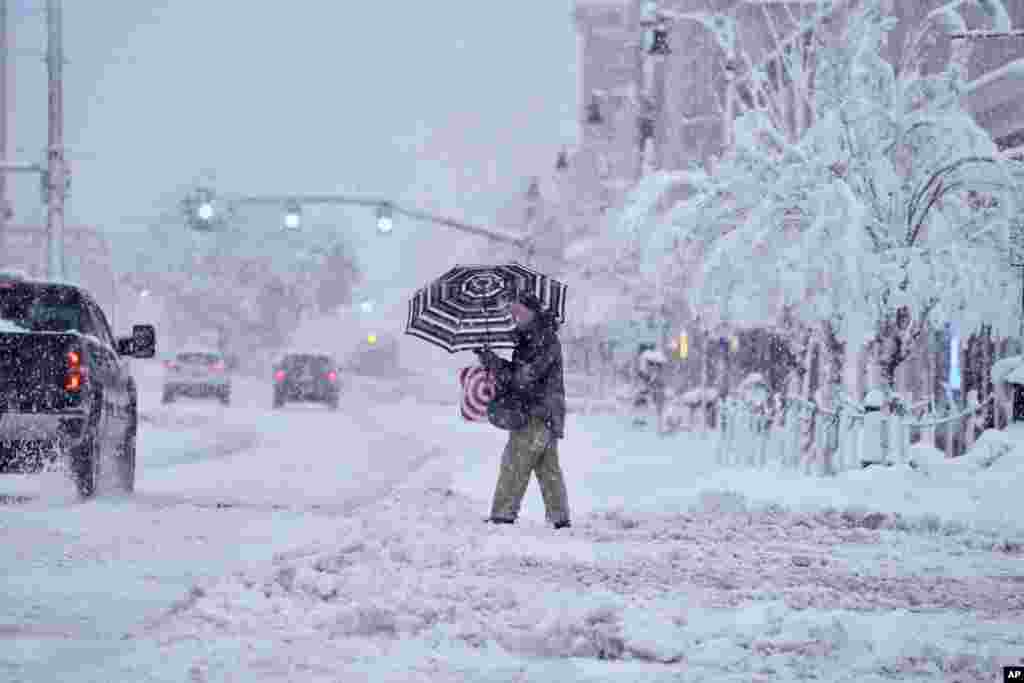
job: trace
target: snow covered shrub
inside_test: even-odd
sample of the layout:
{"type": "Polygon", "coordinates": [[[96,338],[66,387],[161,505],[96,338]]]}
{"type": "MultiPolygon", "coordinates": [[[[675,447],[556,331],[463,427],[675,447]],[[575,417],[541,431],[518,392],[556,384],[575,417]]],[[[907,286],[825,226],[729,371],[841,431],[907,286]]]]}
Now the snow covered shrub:
{"type": "Polygon", "coordinates": [[[1004,432],[997,430],[986,430],[981,435],[970,450],[964,455],[957,459],[958,463],[968,467],[971,471],[976,472],[990,468],[1003,457],[1014,451],[1015,443],[1004,432]]]}

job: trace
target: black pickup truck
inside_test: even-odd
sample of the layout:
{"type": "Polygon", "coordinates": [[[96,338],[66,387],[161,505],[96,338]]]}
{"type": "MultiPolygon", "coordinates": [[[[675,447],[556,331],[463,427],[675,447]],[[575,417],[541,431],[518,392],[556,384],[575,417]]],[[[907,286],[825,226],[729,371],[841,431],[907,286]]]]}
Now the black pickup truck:
{"type": "Polygon", "coordinates": [[[136,325],[130,337],[114,338],[104,313],[85,290],[74,285],[34,280],[12,273],[0,272],[0,472],[36,472],[59,459],[71,474],[83,499],[112,487],[129,493],[134,489],[137,422],[137,390],[125,357],[148,358],[155,354],[155,329],[150,325],[136,325]]]}

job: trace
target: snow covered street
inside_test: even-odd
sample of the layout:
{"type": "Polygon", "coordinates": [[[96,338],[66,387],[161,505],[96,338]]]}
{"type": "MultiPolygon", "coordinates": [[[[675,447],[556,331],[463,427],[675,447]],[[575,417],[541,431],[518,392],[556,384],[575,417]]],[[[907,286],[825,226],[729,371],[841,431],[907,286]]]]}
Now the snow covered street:
{"type": "Polygon", "coordinates": [[[349,394],[339,413],[329,413],[321,406],[291,406],[271,412],[268,385],[242,380],[237,405],[224,409],[212,402],[183,402],[169,406],[159,406],[159,371],[141,375],[143,422],[141,430],[137,490],[131,499],[106,498],[79,504],[70,483],[59,472],[42,477],[0,476],[0,494],[35,497],[32,502],[0,507],[1,563],[0,640],[13,647],[0,647],[0,671],[16,680],[59,680],[62,666],[73,673],[124,648],[118,639],[197,585],[272,558],[272,554],[332,537],[339,515],[377,496],[419,462],[422,453],[409,440],[379,428],[357,395],[349,394]]]}
{"type": "Polygon", "coordinates": [[[545,526],[536,483],[531,483],[520,523],[513,527],[483,525],[504,434],[489,427],[460,422],[456,409],[381,392],[369,403],[367,387],[347,391],[338,414],[310,405],[271,411],[265,386],[240,386],[238,406],[191,403],[155,407],[154,393],[146,393],[138,491],[133,498],[74,503],[47,489],[40,501],[2,507],[1,672],[11,681],[350,681],[609,681],[790,680],[881,681],[914,677],[967,681],[991,681],[998,667],[1024,658],[1024,528],[990,521],[998,516],[978,502],[974,518],[963,511],[978,492],[961,482],[962,501],[919,472],[856,473],[832,480],[715,467],[709,443],[692,434],[667,439],[629,430],[615,417],[571,416],[563,453],[575,527],[557,532],[545,526]]]}

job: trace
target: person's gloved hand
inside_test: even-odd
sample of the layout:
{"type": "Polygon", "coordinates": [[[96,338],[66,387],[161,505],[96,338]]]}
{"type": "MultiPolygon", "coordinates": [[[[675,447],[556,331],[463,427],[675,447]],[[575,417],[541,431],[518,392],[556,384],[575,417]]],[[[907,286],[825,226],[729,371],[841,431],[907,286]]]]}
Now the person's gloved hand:
{"type": "Polygon", "coordinates": [[[474,349],[474,352],[477,356],[483,366],[489,368],[495,365],[498,357],[494,352],[486,348],[474,349]]]}

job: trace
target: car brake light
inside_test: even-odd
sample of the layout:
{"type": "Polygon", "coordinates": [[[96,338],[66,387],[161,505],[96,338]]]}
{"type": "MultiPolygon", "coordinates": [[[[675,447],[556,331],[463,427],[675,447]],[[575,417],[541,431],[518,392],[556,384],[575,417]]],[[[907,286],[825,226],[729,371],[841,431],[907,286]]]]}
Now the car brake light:
{"type": "Polygon", "coordinates": [[[67,365],[64,383],[64,390],[71,392],[76,392],[80,390],[84,382],[85,376],[85,369],[81,363],[81,355],[79,351],[73,350],[67,352],[66,357],[67,365]]]}
{"type": "Polygon", "coordinates": [[[335,371],[331,371],[327,373],[327,377],[330,382],[335,382],[337,379],[337,374],[335,371]]]}
{"type": "Polygon", "coordinates": [[[164,363],[165,368],[169,370],[176,370],[178,366],[175,362],[169,360],[165,360],[164,363]]]}
{"type": "Polygon", "coordinates": [[[286,376],[286,374],[283,370],[279,370],[275,373],[274,377],[276,381],[280,382],[284,380],[286,376]]]}
{"type": "Polygon", "coordinates": [[[222,372],[226,369],[226,365],[223,361],[219,361],[211,365],[211,369],[218,372],[222,372]]]}

